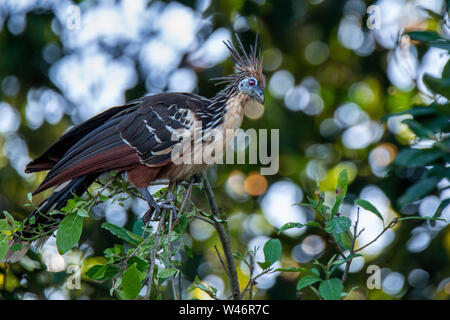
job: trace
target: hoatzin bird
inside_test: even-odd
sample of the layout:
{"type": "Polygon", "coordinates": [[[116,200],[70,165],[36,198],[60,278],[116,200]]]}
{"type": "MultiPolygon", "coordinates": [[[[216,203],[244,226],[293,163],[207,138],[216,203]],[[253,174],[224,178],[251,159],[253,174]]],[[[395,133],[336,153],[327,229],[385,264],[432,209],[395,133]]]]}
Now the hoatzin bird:
{"type": "MultiPolygon", "coordinates": [[[[50,226],[47,213],[62,209],[74,195],[81,196],[100,174],[111,171],[124,172],[128,181],[137,188],[150,207],[160,210],[160,204],[153,199],[147,188],[152,181],[163,179],[172,183],[177,183],[205,169],[207,165],[203,163],[175,163],[172,152],[181,144],[180,139],[173,139],[174,131],[185,137],[191,137],[190,144],[195,145],[199,143],[206,144],[223,143],[222,139],[194,141],[192,131],[200,124],[201,135],[206,136],[212,130],[223,132],[240,128],[246,106],[253,100],[264,105],[265,80],[262,71],[262,62],[256,42],[247,54],[240,40],[237,36],[238,47],[229,42],[224,42],[231,54],[231,59],[235,65],[234,74],[219,78],[220,83],[226,83],[226,87],[210,99],[191,93],[162,93],[144,97],[130,102],[125,105],[111,108],[77,125],[64,134],[39,157],[28,164],[24,172],[28,173],[49,170],[45,178],[32,195],[35,195],[47,189],[55,187],[51,196],[41,203],[38,207],[25,221],[23,229],[17,233],[10,243],[10,249],[5,257],[5,261],[14,262],[22,258],[29,247],[33,232],[37,227],[49,234],[58,228],[54,223],[50,226]],[[11,250],[11,245],[21,243],[23,247],[18,251],[11,250]]],[[[41,247],[50,236],[45,236],[35,241],[36,248],[41,247]]],[[[61,214],[51,218],[61,220],[65,216],[61,214]]],[[[183,153],[184,147],[179,149],[179,153],[183,153]]]]}

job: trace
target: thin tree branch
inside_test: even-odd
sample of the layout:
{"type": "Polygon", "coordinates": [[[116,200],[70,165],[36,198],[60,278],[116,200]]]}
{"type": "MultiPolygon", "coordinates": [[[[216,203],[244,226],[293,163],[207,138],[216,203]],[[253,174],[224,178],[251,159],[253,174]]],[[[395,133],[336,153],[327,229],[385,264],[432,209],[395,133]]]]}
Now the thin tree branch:
{"type": "MultiPolygon", "coordinates": [[[[228,225],[226,231],[222,224],[214,220],[214,226],[218,234],[223,248],[227,266],[227,273],[230,283],[233,300],[241,300],[241,295],[239,283],[235,264],[231,246],[230,242],[230,238],[228,225]]],[[[212,212],[217,218],[223,220],[219,212],[217,204],[210,184],[206,173],[207,172],[203,172],[203,177],[205,193],[208,200],[209,205],[212,212]]],[[[226,226],[228,224],[225,222],[226,226]]]]}
{"type": "Polygon", "coordinates": [[[161,219],[158,225],[157,232],[156,230],[153,249],[151,254],[150,263],[151,263],[149,273],[147,285],[147,290],[145,298],[147,300],[151,299],[150,298],[153,279],[154,268],[156,257],[160,234],[161,234],[164,224],[165,220],[166,210],[163,210],[161,219]]]}

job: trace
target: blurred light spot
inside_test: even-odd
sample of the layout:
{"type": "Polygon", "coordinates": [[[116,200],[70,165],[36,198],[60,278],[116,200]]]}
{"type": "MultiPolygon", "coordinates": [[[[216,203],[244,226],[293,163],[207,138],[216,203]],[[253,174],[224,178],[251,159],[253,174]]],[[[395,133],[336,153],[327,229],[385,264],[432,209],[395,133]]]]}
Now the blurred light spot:
{"type": "Polygon", "coordinates": [[[325,166],[322,161],[314,159],[309,161],[306,167],[306,172],[309,178],[315,181],[319,181],[323,180],[326,176],[327,172],[325,166]]]}
{"type": "Polygon", "coordinates": [[[400,47],[389,53],[388,58],[388,65],[387,72],[389,79],[393,85],[402,90],[410,90],[414,87],[417,69],[418,62],[417,57],[417,49],[413,46],[409,46],[409,48],[404,48],[400,47]]]}
{"type": "Polygon", "coordinates": [[[17,77],[13,75],[9,75],[11,76],[6,76],[2,81],[1,86],[3,91],[6,96],[16,96],[19,91],[20,87],[20,83],[17,77]]]}
{"type": "Polygon", "coordinates": [[[60,121],[67,106],[66,100],[54,90],[43,87],[38,89],[30,89],[27,94],[27,103],[25,111],[28,126],[33,129],[40,127],[43,123],[44,119],[51,124],[55,124],[60,121]]]}
{"type": "Polygon", "coordinates": [[[280,66],[282,62],[283,56],[281,52],[278,48],[272,48],[265,50],[262,52],[263,62],[263,69],[270,72],[275,70],[280,66]]]}
{"type": "Polygon", "coordinates": [[[405,279],[403,275],[397,272],[391,272],[383,279],[382,283],[382,287],[383,291],[392,296],[394,296],[398,294],[402,289],[404,285],[405,281],[405,279]]]}
{"type": "Polygon", "coordinates": [[[305,238],[302,242],[302,250],[307,254],[313,256],[320,254],[325,248],[325,242],[321,236],[315,235],[310,235],[305,238]]]}
{"type": "Polygon", "coordinates": [[[368,161],[372,171],[377,177],[384,177],[387,172],[387,166],[393,161],[395,157],[397,152],[396,147],[392,144],[388,143],[384,143],[372,149],[369,155],[368,161]]]}
{"type": "MultiPolygon", "coordinates": [[[[129,58],[123,57],[114,59],[108,55],[95,49],[91,50],[86,49],[80,54],[72,54],[64,57],[53,64],[50,70],[50,78],[61,90],[68,99],[78,107],[77,110],[80,120],[86,119],[102,111],[111,106],[124,104],[125,100],[124,91],[135,86],[137,81],[137,76],[134,64],[129,58]]],[[[167,67],[167,57],[160,59],[161,55],[168,53],[157,45],[155,45],[155,52],[151,52],[151,58],[147,57],[151,62],[157,65],[156,69],[167,67]]],[[[143,67],[149,66],[146,59],[143,67]]]]}
{"type": "Polygon", "coordinates": [[[446,294],[450,295],[450,277],[447,277],[440,281],[437,287],[436,291],[439,292],[444,291],[446,294]]]}
{"type": "Polygon", "coordinates": [[[8,30],[14,35],[18,35],[22,33],[25,29],[26,25],[26,20],[25,15],[21,14],[13,14],[9,19],[7,23],[8,30]]]}
{"type": "Polygon", "coordinates": [[[335,111],[334,116],[338,124],[342,127],[348,127],[356,124],[364,120],[368,119],[368,116],[361,109],[357,104],[351,102],[347,102],[338,107],[335,111]]]}
{"type": "Polygon", "coordinates": [[[361,0],[350,0],[345,3],[343,10],[344,15],[350,15],[350,14],[358,16],[361,18],[365,15],[366,7],[365,3],[361,0]]]}
{"type": "Polygon", "coordinates": [[[307,157],[325,160],[330,160],[330,158],[334,157],[335,153],[332,145],[328,144],[321,144],[317,143],[312,145],[307,148],[305,154],[306,152],[307,157]]]}
{"type": "Polygon", "coordinates": [[[429,273],[426,271],[422,269],[414,269],[409,273],[408,278],[408,283],[412,286],[416,288],[421,288],[425,287],[428,283],[429,279],[429,273]]]}
{"type": "Polygon", "coordinates": [[[279,70],[273,74],[269,82],[269,88],[270,92],[274,97],[279,98],[283,98],[287,91],[293,87],[294,85],[294,78],[292,74],[288,71],[286,70],[279,70]]]}
{"type": "Polygon", "coordinates": [[[155,72],[155,69],[160,72],[166,72],[171,69],[177,66],[181,57],[177,51],[168,45],[165,42],[152,38],[146,43],[145,43],[140,53],[140,59],[145,71],[149,73],[155,72]]]}
{"type": "Polygon", "coordinates": [[[342,136],[342,141],[345,146],[350,149],[362,149],[367,147],[372,143],[377,141],[382,137],[383,129],[381,125],[373,121],[369,121],[359,124],[355,125],[345,130],[342,136]]]}
{"type": "Polygon", "coordinates": [[[374,94],[370,87],[364,82],[357,82],[353,84],[350,87],[348,91],[349,93],[349,97],[356,102],[364,107],[365,105],[370,104],[374,102],[375,98],[374,94]]]}
{"type": "Polygon", "coordinates": [[[319,130],[321,135],[326,138],[331,139],[335,138],[340,132],[340,126],[339,126],[337,121],[333,118],[328,118],[324,120],[320,123],[320,125],[319,130]]]}
{"type": "Polygon", "coordinates": [[[108,201],[107,204],[105,211],[105,215],[107,222],[120,226],[124,226],[127,220],[127,218],[126,209],[118,204],[118,202],[110,203],[112,202],[108,201]]]}
{"type": "Polygon", "coordinates": [[[160,37],[171,44],[172,46],[181,50],[185,50],[192,46],[195,40],[195,36],[198,28],[198,22],[193,10],[176,2],[170,2],[165,8],[158,20],[157,25],[161,31],[160,37]]]}
{"type": "Polygon", "coordinates": [[[338,38],[343,46],[349,49],[355,50],[359,48],[363,43],[364,39],[364,35],[361,29],[360,20],[356,17],[352,15],[347,15],[341,20],[338,31],[338,38]]]}
{"type": "Polygon", "coordinates": [[[16,171],[19,175],[26,179],[30,179],[30,177],[24,173],[25,166],[31,160],[29,156],[28,149],[27,145],[24,140],[15,134],[11,134],[6,137],[5,142],[3,146],[3,154],[8,158],[11,165],[16,171]]]}
{"type": "Polygon", "coordinates": [[[420,252],[426,249],[428,246],[431,240],[431,236],[429,232],[424,228],[420,227],[417,227],[411,231],[411,237],[406,244],[408,251],[416,253],[416,252],[420,252]]]}
{"type": "Polygon", "coordinates": [[[220,28],[215,30],[201,46],[200,48],[189,55],[189,61],[194,65],[200,67],[208,68],[216,64],[225,60],[229,53],[228,49],[223,45],[222,41],[226,41],[230,40],[230,31],[224,28],[220,28]]]}
{"type": "Polygon", "coordinates": [[[426,196],[421,202],[419,206],[419,214],[422,216],[433,216],[439,206],[441,202],[438,196],[431,195],[430,196],[426,196]]]}
{"type": "Polygon", "coordinates": [[[244,188],[247,193],[253,196],[258,196],[263,194],[266,192],[268,184],[267,179],[263,176],[257,173],[250,173],[246,178],[244,184],[244,188]]]}
{"type": "Polygon", "coordinates": [[[310,261],[314,258],[314,255],[311,255],[304,251],[303,248],[302,244],[301,244],[294,246],[291,251],[291,255],[294,260],[300,263],[306,263],[310,261]]]}
{"type": "Polygon", "coordinates": [[[254,214],[246,215],[242,223],[242,217],[239,221],[239,229],[242,225],[246,233],[250,233],[250,237],[252,237],[260,235],[267,235],[273,232],[273,227],[267,223],[267,222],[261,214],[252,213],[254,214]]]}
{"type": "Polygon", "coordinates": [[[244,111],[244,113],[248,118],[253,119],[257,119],[263,116],[264,112],[264,106],[259,103],[253,99],[248,103],[246,105],[244,111]]]}
{"type": "Polygon", "coordinates": [[[58,60],[60,58],[61,54],[61,50],[57,44],[53,43],[49,43],[43,48],[42,53],[44,59],[47,63],[51,64],[58,60]]]}
{"type": "MultiPolygon", "coordinates": [[[[295,222],[306,223],[306,215],[303,208],[297,205],[303,198],[303,193],[300,187],[292,182],[288,181],[279,181],[271,185],[261,202],[261,207],[265,217],[271,224],[277,228],[281,228],[286,222],[295,222]]],[[[296,236],[304,233],[305,229],[292,229],[284,231],[284,233],[290,236],[296,236]]]]}
{"type": "Polygon", "coordinates": [[[301,86],[297,86],[292,88],[291,88],[287,91],[285,96],[284,97],[284,102],[287,108],[293,111],[299,111],[305,109],[308,104],[309,104],[310,100],[310,95],[309,91],[305,88],[301,86]]]}
{"type": "Polygon", "coordinates": [[[314,65],[318,65],[324,63],[327,59],[329,55],[329,51],[328,47],[324,42],[318,41],[314,41],[310,43],[309,43],[305,49],[305,57],[308,62],[314,65]]]}
{"type": "Polygon", "coordinates": [[[245,181],[245,175],[241,172],[236,170],[231,172],[227,180],[225,185],[225,189],[230,196],[236,200],[243,201],[247,199],[248,197],[247,193],[246,193],[244,185],[245,181]]]}
{"type": "Polygon", "coordinates": [[[315,93],[311,93],[310,96],[310,101],[302,111],[306,114],[309,115],[317,115],[321,113],[323,111],[324,105],[323,99],[317,94],[315,93]]]}
{"type": "Polygon", "coordinates": [[[238,15],[237,16],[234,21],[233,26],[234,31],[239,32],[244,32],[248,30],[249,30],[249,25],[246,17],[245,17],[238,15]]]}
{"type": "Polygon", "coordinates": [[[4,102],[0,102],[0,132],[3,133],[11,133],[16,131],[19,127],[21,121],[20,120],[20,113],[16,110],[11,107],[8,103],[4,102]]]}
{"type": "Polygon", "coordinates": [[[203,241],[209,238],[212,234],[214,232],[214,228],[209,224],[199,219],[194,219],[189,225],[189,227],[190,233],[195,240],[199,241],[203,241]]]}
{"type": "Polygon", "coordinates": [[[169,79],[169,91],[188,92],[192,92],[196,86],[197,82],[197,76],[193,70],[185,68],[181,68],[183,69],[178,69],[173,72],[169,79]]]}

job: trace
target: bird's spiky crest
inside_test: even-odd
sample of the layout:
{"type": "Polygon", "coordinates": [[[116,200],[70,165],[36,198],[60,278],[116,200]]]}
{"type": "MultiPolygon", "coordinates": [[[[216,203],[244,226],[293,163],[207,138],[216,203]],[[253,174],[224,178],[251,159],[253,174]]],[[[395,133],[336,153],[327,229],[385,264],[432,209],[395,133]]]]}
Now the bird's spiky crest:
{"type": "Polygon", "coordinates": [[[265,80],[262,71],[262,62],[261,51],[258,47],[258,35],[256,37],[254,46],[250,46],[250,50],[249,53],[246,52],[242,43],[242,42],[237,34],[235,35],[238,46],[233,45],[232,41],[223,41],[231,54],[230,60],[235,63],[235,73],[231,75],[222,77],[215,78],[212,80],[220,80],[217,84],[228,83],[228,87],[236,85],[242,78],[251,76],[255,77],[263,88],[265,87],[265,80]]]}

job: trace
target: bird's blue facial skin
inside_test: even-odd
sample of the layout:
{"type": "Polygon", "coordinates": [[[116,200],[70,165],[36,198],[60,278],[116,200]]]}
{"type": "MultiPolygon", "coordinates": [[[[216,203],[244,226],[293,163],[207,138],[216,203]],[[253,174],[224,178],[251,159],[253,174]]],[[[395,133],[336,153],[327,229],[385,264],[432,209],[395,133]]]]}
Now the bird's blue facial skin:
{"type": "Polygon", "coordinates": [[[249,77],[244,79],[239,83],[239,90],[248,94],[259,102],[259,103],[264,104],[264,92],[259,85],[257,79],[253,77],[249,77]]]}

